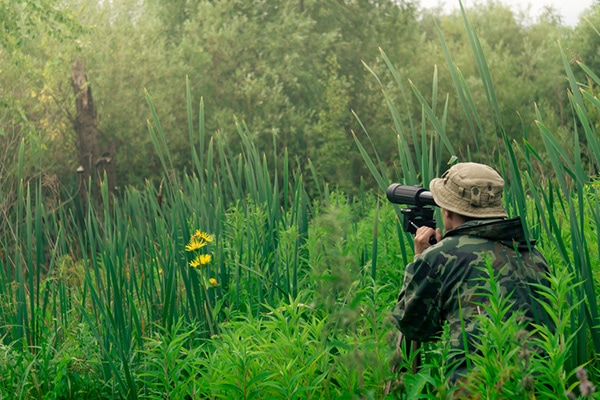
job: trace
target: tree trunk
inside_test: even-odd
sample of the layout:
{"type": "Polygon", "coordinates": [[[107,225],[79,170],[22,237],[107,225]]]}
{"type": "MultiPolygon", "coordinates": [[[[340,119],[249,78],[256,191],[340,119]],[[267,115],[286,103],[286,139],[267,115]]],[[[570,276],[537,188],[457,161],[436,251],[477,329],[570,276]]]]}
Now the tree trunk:
{"type": "Polygon", "coordinates": [[[106,151],[100,151],[99,140],[99,133],[96,108],[92,95],[92,89],[85,74],[83,65],[81,61],[77,61],[72,68],[71,83],[75,94],[76,110],[76,115],[73,122],[77,137],[77,144],[79,163],[78,171],[82,185],[80,189],[82,194],[82,200],[86,199],[88,190],[96,200],[100,200],[99,185],[104,178],[105,172],[108,178],[108,187],[110,194],[114,192],[115,185],[114,150],[113,145],[106,151]]]}

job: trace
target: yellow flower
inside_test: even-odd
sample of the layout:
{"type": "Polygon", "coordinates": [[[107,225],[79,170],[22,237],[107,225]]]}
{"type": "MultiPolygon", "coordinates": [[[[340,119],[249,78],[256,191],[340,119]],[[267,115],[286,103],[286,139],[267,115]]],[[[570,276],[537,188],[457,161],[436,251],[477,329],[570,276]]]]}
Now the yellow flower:
{"type": "Polygon", "coordinates": [[[210,254],[201,254],[196,257],[190,262],[190,266],[194,268],[198,268],[199,267],[207,264],[211,261],[212,257],[210,254]]]}
{"type": "Polygon", "coordinates": [[[212,235],[205,232],[199,231],[201,230],[196,230],[190,238],[188,245],[186,245],[185,249],[190,252],[195,251],[205,246],[209,243],[212,243],[213,239],[212,235]]]}
{"type": "Polygon", "coordinates": [[[210,278],[209,280],[209,284],[214,287],[218,285],[218,283],[216,279],[214,278],[210,278]]]}
{"type": "Polygon", "coordinates": [[[208,243],[212,243],[213,242],[213,238],[212,235],[209,234],[204,232],[198,231],[197,230],[198,237],[202,240],[208,243]]]}
{"type": "Polygon", "coordinates": [[[195,259],[190,262],[190,266],[194,268],[198,268],[201,264],[199,258],[200,257],[196,257],[195,259]]]}
{"type": "Polygon", "coordinates": [[[199,258],[201,265],[205,265],[211,262],[212,256],[209,254],[202,254],[197,258],[199,258]]]}
{"type": "Polygon", "coordinates": [[[197,240],[199,239],[208,242],[212,242],[213,240],[212,235],[209,234],[205,232],[199,231],[201,230],[196,230],[194,234],[192,235],[192,239],[197,240]]]}
{"type": "Polygon", "coordinates": [[[207,242],[196,239],[195,240],[193,236],[187,246],[186,244],[185,250],[189,252],[197,250],[205,246],[206,246],[207,242]]]}

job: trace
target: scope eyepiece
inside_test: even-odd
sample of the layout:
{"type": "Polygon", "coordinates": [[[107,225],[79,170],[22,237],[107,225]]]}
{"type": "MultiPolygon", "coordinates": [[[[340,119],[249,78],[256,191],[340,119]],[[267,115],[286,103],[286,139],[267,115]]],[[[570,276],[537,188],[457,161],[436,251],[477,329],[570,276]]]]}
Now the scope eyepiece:
{"type": "Polygon", "coordinates": [[[427,206],[425,205],[437,206],[433,198],[432,193],[419,186],[411,186],[394,183],[389,186],[386,192],[386,195],[389,201],[396,204],[403,204],[414,205],[420,207],[427,206]]]}

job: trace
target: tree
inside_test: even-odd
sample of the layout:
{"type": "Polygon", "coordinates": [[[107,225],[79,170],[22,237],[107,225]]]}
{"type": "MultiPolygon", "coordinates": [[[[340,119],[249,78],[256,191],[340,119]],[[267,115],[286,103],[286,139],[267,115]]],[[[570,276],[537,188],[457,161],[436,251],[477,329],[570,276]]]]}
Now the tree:
{"type": "MultiPolygon", "coordinates": [[[[142,185],[146,179],[159,180],[162,171],[147,129],[149,112],[144,93],[148,92],[156,105],[177,173],[192,169],[184,84],[189,76],[194,102],[204,99],[207,132],[226,137],[233,152],[240,143],[235,124],[244,122],[248,126],[259,149],[271,158],[273,137],[277,140],[277,152],[286,151],[306,169],[309,158],[319,174],[350,193],[358,187],[361,179],[371,177],[353,141],[353,133],[366,140],[353,112],[359,116],[383,162],[392,165],[397,161],[396,134],[382,91],[406,104],[401,108],[401,120],[420,137],[422,110],[407,84],[407,78],[431,101],[433,71],[438,73],[436,111],[440,118],[447,95],[449,110],[445,123],[447,133],[459,146],[462,158],[493,156],[496,128],[460,14],[421,16],[414,1],[370,0],[311,0],[295,1],[190,0],[182,2],[124,0],[101,2],[68,0],[72,9],[79,9],[79,25],[91,27],[77,32],[79,46],[54,40],[54,8],[33,21],[44,21],[37,33],[44,46],[26,36],[18,47],[21,57],[10,56],[14,66],[3,70],[6,81],[0,88],[12,109],[10,117],[22,138],[21,129],[44,132],[37,136],[55,157],[52,168],[62,181],[71,178],[79,164],[74,133],[66,118],[75,114],[74,92],[66,89],[74,59],[84,63],[89,86],[93,87],[99,131],[98,147],[115,146],[116,178],[121,184],[142,185]],[[435,26],[440,26],[447,48],[471,92],[473,103],[481,116],[482,126],[470,128],[462,110],[435,26]],[[390,58],[407,90],[402,94],[381,57],[380,48],[390,58]],[[23,64],[26,70],[39,71],[30,78],[19,79],[23,64]],[[381,77],[381,87],[370,71],[381,77]]],[[[477,29],[488,60],[506,132],[517,139],[522,131],[537,132],[533,122],[534,102],[549,122],[568,130],[564,84],[557,44],[567,33],[551,12],[535,23],[528,23],[501,4],[493,2],[468,9],[469,18],[477,29]]],[[[19,15],[24,8],[46,3],[11,0],[0,12],[7,16],[19,15]]],[[[6,113],[0,116],[5,128],[10,125],[6,113]]]]}
{"type": "Polygon", "coordinates": [[[208,130],[221,130],[235,144],[237,136],[233,127],[235,119],[245,121],[256,136],[258,145],[265,151],[270,147],[271,137],[275,133],[280,151],[286,149],[305,165],[308,156],[317,165],[332,163],[338,153],[344,157],[343,164],[349,168],[338,168],[336,174],[322,173],[333,183],[345,182],[344,189],[356,189],[361,176],[369,176],[354,145],[351,131],[361,132],[351,110],[364,113],[366,121],[375,125],[381,114],[381,93],[362,61],[379,62],[379,46],[389,47],[394,60],[410,53],[411,24],[415,23],[413,7],[389,1],[328,1],[282,2],[207,1],[199,4],[197,15],[188,21],[177,54],[181,56],[180,64],[186,65],[198,97],[203,96],[206,105],[208,130]],[[334,154],[323,149],[331,147],[340,149],[334,154]]]}
{"type": "MultiPolygon", "coordinates": [[[[63,51],[59,50],[68,47],[75,48],[74,38],[84,30],[63,3],[43,0],[33,1],[7,0],[0,2],[0,95],[1,102],[0,113],[0,184],[0,215],[8,221],[8,215],[16,200],[17,186],[19,180],[26,182],[33,178],[42,178],[45,190],[58,200],[59,195],[55,183],[55,172],[61,168],[57,155],[64,154],[61,150],[68,141],[56,137],[57,127],[62,122],[51,118],[59,114],[67,118],[53,98],[52,93],[60,75],[63,51]],[[35,151],[24,151],[21,176],[18,171],[19,148],[22,144],[24,149],[35,151]]],[[[4,224],[3,229],[9,228],[4,224]]]]}
{"type": "MultiPolygon", "coordinates": [[[[185,111],[185,72],[168,51],[167,39],[161,27],[161,22],[147,8],[144,2],[124,0],[116,2],[89,2],[80,15],[83,24],[93,26],[82,39],[82,50],[78,57],[86,67],[86,75],[93,90],[98,115],[99,145],[104,149],[114,147],[115,153],[110,156],[119,161],[115,166],[115,179],[119,187],[128,185],[141,186],[148,180],[160,180],[160,165],[149,134],[147,122],[150,117],[145,91],[150,93],[161,115],[170,146],[176,154],[181,154],[185,149],[189,149],[185,111]]],[[[179,167],[187,157],[181,157],[179,167]]]]}
{"type": "Polygon", "coordinates": [[[77,146],[79,163],[78,172],[86,189],[81,192],[83,199],[87,201],[86,193],[91,192],[100,200],[99,183],[103,181],[106,174],[108,192],[114,194],[115,182],[115,163],[113,146],[101,150],[99,142],[99,134],[96,105],[92,93],[92,89],[87,79],[82,62],[77,61],[72,68],[71,83],[74,92],[76,108],[76,114],[72,121],[77,137],[77,146]],[[92,186],[87,188],[88,183],[92,186]]]}

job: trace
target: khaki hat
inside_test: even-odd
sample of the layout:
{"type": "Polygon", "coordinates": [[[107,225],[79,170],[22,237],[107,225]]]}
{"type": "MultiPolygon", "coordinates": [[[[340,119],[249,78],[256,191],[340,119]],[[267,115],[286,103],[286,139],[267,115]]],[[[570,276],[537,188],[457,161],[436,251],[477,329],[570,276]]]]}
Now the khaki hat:
{"type": "Polygon", "coordinates": [[[508,216],[502,202],[502,196],[504,181],[500,174],[487,165],[476,163],[468,162],[455,164],[439,178],[433,179],[430,183],[430,190],[436,203],[441,207],[464,216],[478,218],[504,218],[508,216]]]}

